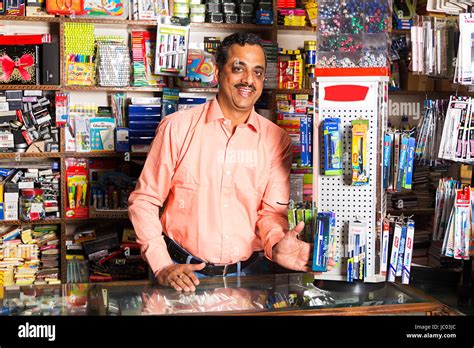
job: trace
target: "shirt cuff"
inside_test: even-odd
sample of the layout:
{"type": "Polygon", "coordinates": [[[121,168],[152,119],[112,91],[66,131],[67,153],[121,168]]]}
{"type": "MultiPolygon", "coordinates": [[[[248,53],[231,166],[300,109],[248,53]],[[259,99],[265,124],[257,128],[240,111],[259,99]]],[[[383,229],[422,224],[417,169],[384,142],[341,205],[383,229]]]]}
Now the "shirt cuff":
{"type": "Polygon", "coordinates": [[[284,232],[274,232],[273,234],[270,232],[271,235],[269,236],[267,241],[264,247],[265,256],[270,260],[273,261],[273,252],[272,250],[274,245],[275,245],[285,236],[284,232]]]}
{"type": "Polygon", "coordinates": [[[163,253],[159,252],[156,248],[151,248],[149,243],[148,246],[142,249],[142,254],[145,259],[149,265],[154,275],[155,275],[165,267],[173,264],[173,262],[167,251],[163,253]]]}

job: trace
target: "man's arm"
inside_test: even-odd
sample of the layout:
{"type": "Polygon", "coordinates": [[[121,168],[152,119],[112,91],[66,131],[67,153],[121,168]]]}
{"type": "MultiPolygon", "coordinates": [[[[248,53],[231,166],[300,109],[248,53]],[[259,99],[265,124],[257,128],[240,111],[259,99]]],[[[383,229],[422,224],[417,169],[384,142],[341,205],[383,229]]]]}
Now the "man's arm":
{"type": "Polygon", "coordinates": [[[143,257],[147,261],[155,275],[160,269],[173,263],[167,250],[162,234],[162,226],[159,217],[159,209],[163,204],[167,197],[170,190],[171,181],[177,161],[177,154],[176,137],[173,133],[172,120],[168,117],[163,120],[160,124],[135,189],[129,197],[129,217],[132,222],[138,238],[137,242],[141,245],[141,252],[143,257]]]}
{"type": "Polygon", "coordinates": [[[268,259],[273,260],[273,246],[283,238],[288,230],[287,205],[289,200],[290,188],[290,173],[292,156],[291,139],[286,135],[282,140],[280,149],[273,158],[270,171],[270,177],[262,199],[262,206],[258,213],[259,217],[257,221],[257,226],[264,249],[265,255],[268,259]]]}

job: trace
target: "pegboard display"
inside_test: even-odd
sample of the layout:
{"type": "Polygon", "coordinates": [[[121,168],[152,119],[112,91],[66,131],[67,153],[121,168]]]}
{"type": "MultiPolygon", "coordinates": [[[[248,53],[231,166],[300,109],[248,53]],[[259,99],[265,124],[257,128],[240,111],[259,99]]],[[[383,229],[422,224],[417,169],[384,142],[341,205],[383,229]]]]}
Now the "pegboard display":
{"type": "MultiPolygon", "coordinates": [[[[337,266],[329,272],[316,277],[320,279],[345,280],[347,267],[345,249],[348,233],[349,222],[357,219],[366,220],[368,226],[367,245],[367,266],[366,281],[380,281],[375,275],[376,260],[378,256],[377,239],[377,228],[381,214],[381,201],[383,197],[380,187],[381,159],[380,152],[385,124],[383,115],[386,109],[384,98],[381,94],[384,85],[383,78],[377,77],[320,77],[318,81],[317,91],[318,101],[318,126],[325,118],[334,117],[340,118],[343,126],[343,176],[325,176],[319,172],[315,190],[316,194],[315,200],[319,211],[332,211],[336,213],[336,236],[337,250],[340,260],[337,266]],[[367,119],[369,123],[367,146],[369,183],[360,187],[351,185],[352,181],[351,147],[352,141],[351,120],[367,119]],[[333,92],[335,86],[344,87],[336,93],[333,92]]],[[[314,134],[319,134],[319,143],[322,144],[322,131],[318,129],[314,134]]],[[[318,156],[322,157],[322,151],[318,156]]],[[[321,157],[318,163],[322,163],[321,157]]]]}

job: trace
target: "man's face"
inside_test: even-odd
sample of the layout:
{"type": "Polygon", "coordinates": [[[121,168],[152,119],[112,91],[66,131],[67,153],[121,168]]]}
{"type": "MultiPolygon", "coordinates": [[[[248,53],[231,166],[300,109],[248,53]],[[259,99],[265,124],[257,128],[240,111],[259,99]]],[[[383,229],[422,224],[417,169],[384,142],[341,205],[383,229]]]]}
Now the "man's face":
{"type": "Polygon", "coordinates": [[[224,66],[221,71],[218,71],[219,85],[219,102],[222,107],[227,110],[242,112],[250,111],[262,93],[265,73],[265,58],[263,50],[259,45],[244,45],[234,44],[229,48],[227,62],[224,66]]]}

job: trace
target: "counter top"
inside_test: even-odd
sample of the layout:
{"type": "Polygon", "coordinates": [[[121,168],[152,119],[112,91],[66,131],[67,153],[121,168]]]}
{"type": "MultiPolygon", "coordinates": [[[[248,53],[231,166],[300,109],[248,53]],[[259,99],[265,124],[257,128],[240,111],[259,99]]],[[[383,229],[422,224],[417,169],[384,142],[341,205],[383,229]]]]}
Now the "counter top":
{"type": "Polygon", "coordinates": [[[179,315],[349,315],[410,314],[441,314],[449,312],[449,308],[430,297],[410,287],[391,283],[350,283],[330,281],[315,281],[311,275],[302,273],[222,278],[204,278],[194,293],[181,293],[169,288],[162,287],[152,282],[142,281],[107,283],[23,286],[5,288],[2,304],[3,315],[179,315]]]}

